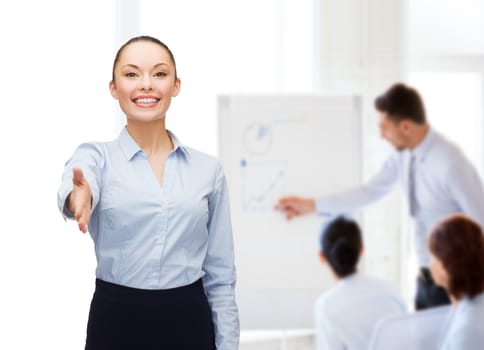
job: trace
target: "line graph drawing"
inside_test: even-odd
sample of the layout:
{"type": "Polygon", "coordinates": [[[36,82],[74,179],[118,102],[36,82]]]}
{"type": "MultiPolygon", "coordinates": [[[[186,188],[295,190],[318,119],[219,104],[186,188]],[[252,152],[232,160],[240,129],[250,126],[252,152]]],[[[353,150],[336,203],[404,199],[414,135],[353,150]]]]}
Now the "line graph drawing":
{"type": "Polygon", "coordinates": [[[278,188],[283,184],[287,166],[287,160],[248,161],[247,159],[242,159],[240,163],[241,177],[241,208],[245,211],[260,211],[273,210],[273,206],[278,192],[278,188]]]}
{"type": "Polygon", "coordinates": [[[273,206],[287,177],[287,173],[289,166],[289,160],[284,158],[284,155],[279,154],[274,147],[276,142],[281,142],[281,138],[287,140],[284,136],[287,135],[288,127],[295,132],[302,129],[309,120],[306,116],[301,115],[295,117],[289,118],[281,116],[276,117],[263,122],[256,121],[247,123],[243,128],[242,137],[242,158],[240,162],[240,203],[242,211],[273,211],[273,206]],[[282,136],[277,134],[282,133],[282,136]]]}

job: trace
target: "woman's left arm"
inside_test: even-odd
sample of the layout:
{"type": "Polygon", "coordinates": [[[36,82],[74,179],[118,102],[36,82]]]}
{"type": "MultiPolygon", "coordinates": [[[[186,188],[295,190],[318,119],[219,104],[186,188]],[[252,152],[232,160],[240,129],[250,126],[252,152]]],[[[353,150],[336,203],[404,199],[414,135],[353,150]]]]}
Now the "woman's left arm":
{"type": "Polygon", "coordinates": [[[232,230],[230,215],[228,191],[226,179],[222,169],[217,162],[217,169],[214,190],[209,198],[208,234],[209,238],[208,251],[204,261],[203,268],[204,272],[203,283],[212,312],[215,332],[216,350],[237,350],[239,345],[239,337],[240,333],[238,311],[235,298],[236,273],[234,262],[234,252],[232,230]]]}

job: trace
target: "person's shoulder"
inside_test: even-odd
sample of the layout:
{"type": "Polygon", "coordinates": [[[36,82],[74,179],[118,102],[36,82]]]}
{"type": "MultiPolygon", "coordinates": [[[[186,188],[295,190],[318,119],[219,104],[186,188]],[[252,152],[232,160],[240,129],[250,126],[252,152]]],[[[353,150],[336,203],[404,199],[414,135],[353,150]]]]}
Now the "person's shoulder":
{"type": "Polygon", "coordinates": [[[322,292],[317,298],[315,304],[318,308],[320,305],[320,307],[324,306],[328,299],[328,291],[324,291],[326,292],[322,292]]]}
{"type": "Polygon", "coordinates": [[[465,305],[462,306],[466,309],[469,316],[467,319],[472,319],[472,322],[479,322],[481,325],[483,331],[484,329],[484,292],[477,295],[471,299],[466,300],[465,305]]]}
{"type": "Polygon", "coordinates": [[[111,156],[113,152],[117,152],[119,148],[118,139],[113,140],[103,141],[89,141],[81,143],[78,145],[74,153],[74,156],[85,158],[95,159],[97,163],[98,162],[102,163],[111,156]]]}
{"type": "Polygon", "coordinates": [[[434,137],[434,141],[432,146],[429,151],[432,157],[437,157],[442,160],[452,161],[452,159],[456,157],[459,158],[464,158],[464,155],[460,147],[453,141],[449,139],[444,135],[436,131],[433,131],[434,137]]]}
{"type": "Polygon", "coordinates": [[[397,290],[394,285],[387,280],[380,278],[372,276],[366,275],[361,274],[359,277],[360,281],[360,287],[358,287],[362,290],[362,294],[364,290],[370,295],[368,296],[375,295],[388,296],[396,299],[401,300],[400,296],[398,294],[397,290]]]}
{"type": "Polygon", "coordinates": [[[387,281],[381,278],[366,274],[359,274],[359,279],[363,282],[367,284],[375,285],[376,286],[385,287],[385,288],[390,286],[390,283],[387,281]]]}
{"type": "Polygon", "coordinates": [[[336,305],[334,301],[335,301],[335,296],[338,295],[334,293],[334,289],[330,289],[320,294],[316,301],[314,305],[315,309],[315,312],[321,315],[323,314],[327,315],[328,314],[332,314],[336,305]]]}
{"type": "Polygon", "coordinates": [[[346,304],[345,300],[352,292],[351,290],[352,286],[350,286],[345,283],[340,281],[326,290],[322,293],[320,295],[316,301],[316,304],[319,308],[329,310],[336,310],[341,308],[346,304]]]}
{"type": "Polygon", "coordinates": [[[474,171],[475,167],[467,156],[457,144],[449,140],[443,135],[436,133],[436,141],[429,153],[428,161],[430,166],[441,170],[441,173],[452,179],[454,176],[458,176],[466,171],[474,171]]]}
{"type": "Polygon", "coordinates": [[[186,146],[182,146],[183,152],[187,154],[188,159],[198,165],[202,165],[205,167],[217,169],[221,167],[220,163],[217,157],[208,153],[199,150],[191,147],[186,146]]]}
{"type": "Polygon", "coordinates": [[[480,300],[474,299],[464,301],[459,304],[458,309],[453,320],[450,331],[452,340],[451,341],[455,348],[462,349],[475,349],[477,344],[482,344],[484,341],[484,305],[482,301],[482,293],[480,300]]]}
{"type": "Polygon", "coordinates": [[[217,158],[215,156],[200,150],[187,146],[181,146],[184,150],[190,157],[194,157],[207,161],[217,162],[217,158]]]}
{"type": "Polygon", "coordinates": [[[78,145],[77,148],[78,151],[87,152],[93,153],[104,154],[108,145],[114,142],[115,141],[102,142],[104,141],[86,141],[88,142],[83,142],[78,145]]]}

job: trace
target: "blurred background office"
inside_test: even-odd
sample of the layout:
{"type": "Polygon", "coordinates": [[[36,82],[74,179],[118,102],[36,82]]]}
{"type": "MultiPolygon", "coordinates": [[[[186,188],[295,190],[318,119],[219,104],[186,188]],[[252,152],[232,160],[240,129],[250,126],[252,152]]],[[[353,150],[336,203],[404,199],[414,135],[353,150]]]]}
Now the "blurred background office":
{"type": "MultiPolygon", "coordinates": [[[[55,349],[78,349],[84,344],[87,313],[93,289],[95,260],[91,239],[77,231],[74,223],[64,223],[57,210],[55,197],[64,163],[77,145],[84,141],[113,139],[125,124],[108,89],[115,49],[132,35],[149,34],[167,43],[175,54],[182,83],[181,93],[173,102],[166,124],[187,144],[211,154],[218,155],[217,95],[224,94],[306,94],[322,93],[359,95],[362,101],[363,179],[368,178],[380,165],[389,147],[379,136],[373,98],[395,81],[406,81],[422,92],[431,124],[458,143],[482,174],[484,163],[483,111],[484,101],[484,2],[479,0],[259,0],[124,0],[84,1],[23,0],[0,3],[0,40],[2,44],[0,97],[2,112],[0,142],[2,152],[1,191],[3,204],[0,261],[2,288],[0,303],[2,330],[0,349],[43,349],[42,344],[55,344],[55,349]]],[[[395,193],[364,211],[364,232],[372,232],[367,238],[364,271],[393,281],[408,302],[413,298],[414,260],[410,235],[401,233],[410,229],[400,192],[395,193]]]]}

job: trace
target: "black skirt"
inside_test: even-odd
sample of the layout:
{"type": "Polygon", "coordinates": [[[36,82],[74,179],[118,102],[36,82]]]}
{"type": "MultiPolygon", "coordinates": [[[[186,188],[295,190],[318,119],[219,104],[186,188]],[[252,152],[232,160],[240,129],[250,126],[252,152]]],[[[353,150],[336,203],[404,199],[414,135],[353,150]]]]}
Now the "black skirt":
{"type": "Polygon", "coordinates": [[[214,333],[211,310],[206,297],[201,280],[189,285],[177,288],[161,290],[150,290],[131,288],[110,283],[97,279],[96,288],[91,305],[87,329],[86,350],[164,350],[215,350],[214,333]]]}

